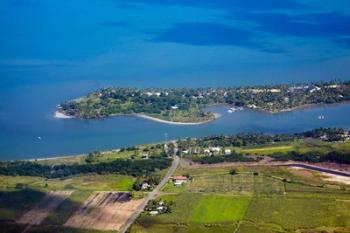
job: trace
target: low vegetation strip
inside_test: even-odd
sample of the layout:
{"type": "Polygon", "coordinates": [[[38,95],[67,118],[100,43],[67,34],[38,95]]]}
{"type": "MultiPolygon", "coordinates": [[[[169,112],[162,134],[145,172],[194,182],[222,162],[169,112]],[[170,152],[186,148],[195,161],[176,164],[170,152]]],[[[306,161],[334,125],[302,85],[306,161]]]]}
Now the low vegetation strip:
{"type": "Polygon", "coordinates": [[[70,217],[64,225],[68,227],[72,227],[88,229],[105,230],[113,230],[118,231],[125,223],[136,209],[143,201],[143,199],[130,199],[130,193],[112,192],[94,192],[74,214],[74,215],[70,217]]]}
{"type": "Polygon", "coordinates": [[[72,194],[72,191],[50,191],[44,198],[41,202],[37,204],[34,208],[23,215],[18,221],[18,223],[32,225],[38,225],[55,209],[68,197],[72,194]]]}

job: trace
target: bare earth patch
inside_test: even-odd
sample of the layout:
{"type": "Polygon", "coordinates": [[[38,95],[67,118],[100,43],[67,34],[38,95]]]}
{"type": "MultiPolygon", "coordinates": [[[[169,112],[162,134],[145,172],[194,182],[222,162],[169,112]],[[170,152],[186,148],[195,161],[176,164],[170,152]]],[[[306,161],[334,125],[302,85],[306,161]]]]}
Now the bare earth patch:
{"type": "Polygon", "coordinates": [[[323,180],[328,181],[334,182],[341,183],[345,184],[350,185],[350,177],[346,177],[330,174],[326,173],[322,173],[323,180]]]}
{"type": "Polygon", "coordinates": [[[312,177],[314,176],[313,172],[302,168],[298,167],[291,166],[290,169],[290,170],[294,175],[308,177],[312,177]]]}
{"type": "Polygon", "coordinates": [[[34,208],[23,215],[18,221],[18,223],[26,224],[31,225],[39,225],[49,214],[51,212],[57,208],[65,199],[71,195],[73,191],[50,191],[34,208]]]}
{"type": "Polygon", "coordinates": [[[131,200],[128,193],[116,192],[94,192],[84,203],[76,212],[73,216],[70,217],[64,225],[66,226],[80,228],[88,229],[105,230],[114,230],[118,231],[125,223],[133,213],[140,205],[143,201],[143,199],[131,200]]]}
{"type": "Polygon", "coordinates": [[[295,167],[291,166],[290,169],[291,172],[296,175],[307,177],[313,177],[315,173],[317,174],[321,174],[321,176],[322,180],[332,182],[341,183],[345,184],[350,185],[350,177],[346,177],[322,172],[309,171],[309,170],[298,167],[295,167]]]}

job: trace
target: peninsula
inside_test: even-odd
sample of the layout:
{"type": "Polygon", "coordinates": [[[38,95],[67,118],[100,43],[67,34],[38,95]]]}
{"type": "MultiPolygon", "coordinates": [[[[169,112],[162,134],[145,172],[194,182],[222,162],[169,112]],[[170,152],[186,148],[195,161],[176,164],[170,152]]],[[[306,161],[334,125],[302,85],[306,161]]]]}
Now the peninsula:
{"type": "Polygon", "coordinates": [[[214,113],[206,111],[207,107],[219,104],[225,104],[273,113],[288,111],[303,107],[312,105],[341,103],[350,100],[350,82],[335,82],[306,83],[302,84],[289,84],[269,86],[258,86],[215,88],[147,88],[143,89],[131,88],[120,88],[120,87],[100,89],[83,97],[65,102],[59,105],[56,113],[67,118],[73,117],[85,119],[102,118],[112,116],[134,114],[151,118],[157,119],[163,122],[191,124],[205,123],[215,119],[217,117],[214,113]]]}

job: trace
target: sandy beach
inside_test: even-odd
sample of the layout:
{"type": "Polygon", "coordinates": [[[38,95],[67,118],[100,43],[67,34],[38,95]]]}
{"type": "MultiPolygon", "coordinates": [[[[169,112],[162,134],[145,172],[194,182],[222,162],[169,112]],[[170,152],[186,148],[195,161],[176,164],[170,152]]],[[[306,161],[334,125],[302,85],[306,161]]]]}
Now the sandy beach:
{"type": "Polygon", "coordinates": [[[212,113],[216,116],[215,117],[214,119],[201,122],[176,122],[164,120],[157,118],[149,116],[142,114],[134,114],[135,116],[149,120],[161,123],[176,125],[199,125],[208,123],[221,117],[221,115],[217,113],[212,113]]]}
{"type": "Polygon", "coordinates": [[[55,118],[60,119],[70,119],[75,117],[66,115],[59,111],[55,111],[54,116],[55,118]]]}

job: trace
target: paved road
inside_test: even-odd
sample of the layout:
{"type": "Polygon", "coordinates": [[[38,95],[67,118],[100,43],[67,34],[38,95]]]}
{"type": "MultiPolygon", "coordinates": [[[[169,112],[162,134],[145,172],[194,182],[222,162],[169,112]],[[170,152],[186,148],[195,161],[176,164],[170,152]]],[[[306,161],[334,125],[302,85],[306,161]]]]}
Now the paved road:
{"type": "Polygon", "coordinates": [[[348,172],[325,168],[312,165],[300,163],[290,163],[292,164],[282,165],[283,166],[298,167],[302,168],[316,171],[321,172],[322,172],[335,175],[346,177],[350,177],[350,173],[348,172]]]}
{"type": "Polygon", "coordinates": [[[128,220],[121,228],[118,232],[121,233],[125,233],[128,229],[134,222],[142,212],[143,210],[146,206],[149,201],[155,199],[157,195],[163,186],[167,183],[169,179],[173,174],[178,166],[180,161],[180,159],[178,156],[174,156],[174,158],[172,164],[167,173],[162,180],[158,185],[153,191],[149,193],[142,203],[128,220]]]}

